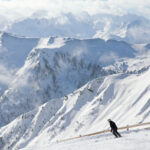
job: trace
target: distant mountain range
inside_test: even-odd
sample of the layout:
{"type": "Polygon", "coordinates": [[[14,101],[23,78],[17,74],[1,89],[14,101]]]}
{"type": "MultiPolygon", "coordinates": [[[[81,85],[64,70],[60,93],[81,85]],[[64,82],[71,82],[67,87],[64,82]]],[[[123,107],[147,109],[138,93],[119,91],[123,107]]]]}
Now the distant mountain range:
{"type": "Polygon", "coordinates": [[[128,14],[120,16],[117,16],[109,14],[99,14],[90,16],[89,14],[85,13],[81,13],[81,15],[76,16],[70,13],[66,14],[62,14],[61,16],[54,18],[44,18],[40,19],[35,17],[27,18],[23,20],[15,22],[4,31],[15,34],[19,36],[34,37],[44,37],[53,36],[70,37],[79,39],[96,38],[100,38],[105,40],[114,39],[128,42],[129,43],[135,44],[149,43],[150,39],[150,20],[147,19],[141,16],[139,16],[132,14],[128,14]]]}

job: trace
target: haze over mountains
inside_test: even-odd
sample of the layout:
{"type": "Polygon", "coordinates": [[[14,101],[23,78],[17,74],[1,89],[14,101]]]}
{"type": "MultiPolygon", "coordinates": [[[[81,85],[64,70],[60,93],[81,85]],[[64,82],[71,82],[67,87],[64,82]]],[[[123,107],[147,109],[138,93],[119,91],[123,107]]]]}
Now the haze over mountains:
{"type": "Polygon", "coordinates": [[[82,39],[93,38],[100,38],[105,40],[112,39],[127,41],[127,42],[132,43],[141,44],[149,42],[150,38],[150,29],[149,31],[150,25],[150,20],[141,16],[138,16],[134,14],[127,14],[122,16],[118,16],[109,14],[98,14],[91,16],[88,13],[84,12],[77,16],[70,13],[66,14],[63,14],[55,18],[39,18],[33,17],[18,21],[14,23],[5,30],[7,32],[15,34],[19,36],[34,37],[39,37],[56,36],[78,38],[82,39]]]}
{"type": "Polygon", "coordinates": [[[125,123],[117,115],[111,116],[116,113],[115,109],[118,108],[125,122],[132,123],[142,122],[149,119],[149,103],[148,99],[149,75],[149,49],[149,45],[136,45],[136,47],[124,42],[113,40],[105,41],[101,39],[92,39],[82,40],[70,38],[57,37],[39,38],[32,38],[18,37],[5,33],[1,33],[1,53],[8,57],[2,57],[1,64],[6,64],[5,69],[11,70],[15,71],[11,75],[13,76],[10,82],[6,84],[2,91],[0,99],[0,124],[2,128],[0,131],[3,141],[1,145],[3,149],[18,149],[22,148],[28,144],[35,138],[40,140],[42,139],[35,135],[48,136],[50,141],[58,138],[54,138],[61,135],[65,130],[67,137],[83,133],[89,128],[88,124],[92,127],[88,122],[99,121],[94,123],[93,126],[88,132],[96,130],[96,126],[100,123],[103,129],[105,125],[105,119],[111,117],[123,124],[125,123]],[[83,119],[84,114],[88,116],[88,111],[93,114],[92,117],[87,120],[83,119]],[[127,120],[127,117],[130,112],[136,110],[137,112],[127,120]],[[46,107],[44,114],[37,115],[39,110],[43,110],[43,106],[46,107]],[[79,122],[77,129],[72,128],[72,123],[76,126],[74,122],[79,122]],[[98,114],[107,111],[105,117],[98,114]],[[133,96],[137,94],[137,98],[132,99],[131,92],[133,96]],[[142,89],[141,89],[137,86],[143,84],[142,89]],[[140,115],[139,118],[134,119],[136,115],[140,115]],[[124,108],[123,103],[129,104],[124,108]],[[52,134],[52,130],[56,132],[58,134],[52,134]],[[136,106],[128,109],[133,104],[136,106]],[[74,120],[70,119],[73,114],[74,120]],[[127,98],[125,97],[131,97],[131,101],[127,98]],[[16,134],[18,127],[20,131],[16,134]],[[60,119],[65,117],[67,120],[60,119]],[[53,115],[58,113],[62,115],[53,115]],[[137,91],[134,87],[138,87],[137,91]],[[85,96],[81,94],[85,92],[85,96]],[[63,111],[63,115],[59,112],[63,111]],[[140,108],[137,107],[141,104],[140,108]],[[24,121],[24,115],[26,116],[24,121]],[[52,129],[50,133],[50,128],[52,129]]]}
{"type": "Polygon", "coordinates": [[[112,64],[118,60],[125,57],[133,58],[136,52],[130,45],[124,42],[120,42],[112,40],[106,42],[100,39],[78,40],[77,39],[53,37],[49,38],[40,39],[24,38],[20,38],[14,37],[5,33],[1,36],[2,40],[2,48],[7,50],[3,52],[8,56],[2,59],[2,63],[7,62],[8,66],[11,68],[19,69],[17,73],[14,78],[9,85],[8,90],[5,91],[1,98],[1,125],[8,123],[12,120],[19,115],[32,109],[36,107],[50,99],[63,96],[72,92],[76,89],[82,86],[89,81],[99,76],[104,76],[108,74],[112,74],[117,72],[119,70],[111,69],[106,70],[102,67],[112,64]],[[33,47],[33,50],[29,54],[27,58],[27,54],[33,47]],[[121,53],[120,48],[122,51],[121,53]]]}
{"type": "MultiPolygon", "coordinates": [[[[0,150],[17,150],[22,149],[27,150],[42,150],[43,145],[47,149],[55,147],[56,141],[63,139],[86,134],[109,128],[107,121],[108,118],[115,120],[119,126],[123,126],[146,122],[150,122],[150,53],[150,21],[147,8],[148,2],[143,0],[140,4],[142,10],[132,9],[137,2],[133,1],[130,8],[127,0],[125,5],[117,6],[123,3],[122,0],[115,2],[114,0],[94,1],[72,0],[68,2],[64,0],[63,4],[53,6],[53,1],[49,7],[49,1],[45,0],[45,4],[40,0],[33,6],[34,0],[24,1],[24,6],[21,5],[23,1],[13,0],[3,2],[0,0],[1,9],[0,31],[0,150]],[[28,11],[19,11],[28,9],[28,11]],[[108,14],[107,8],[110,12],[108,14]]],[[[137,134],[146,138],[150,137],[144,130],[137,134]]],[[[104,135],[103,140],[107,140],[112,135],[104,135]]],[[[98,138],[93,138],[95,145],[98,138]]],[[[76,150],[74,146],[70,146],[72,150],[76,150]]],[[[125,141],[124,136],[120,143],[125,141]]],[[[128,138],[129,133],[124,132],[128,138]]],[[[142,141],[143,146],[150,144],[146,144],[142,141]]],[[[91,147],[85,145],[85,149],[91,147]]],[[[110,150],[111,146],[110,147],[103,150],[110,150]]],[[[92,139],[87,138],[88,142],[92,139]]],[[[136,136],[133,137],[136,142],[136,136]]],[[[114,145],[112,148],[116,150],[114,145]]],[[[120,149],[120,145],[116,148],[120,149]]],[[[140,128],[137,128],[138,133],[140,128]]]]}

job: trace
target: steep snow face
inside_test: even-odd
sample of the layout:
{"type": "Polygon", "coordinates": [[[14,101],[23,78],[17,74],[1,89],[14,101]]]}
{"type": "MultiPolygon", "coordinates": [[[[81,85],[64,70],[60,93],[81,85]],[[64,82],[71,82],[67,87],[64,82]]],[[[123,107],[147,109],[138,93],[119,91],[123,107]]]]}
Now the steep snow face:
{"type": "Polygon", "coordinates": [[[79,89],[68,95],[62,98],[58,99],[54,99],[44,104],[38,108],[28,113],[22,115],[16,119],[6,126],[0,129],[0,135],[3,139],[2,149],[13,149],[15,150],[23,148],[26,146],[30,148],[35,145],[37,146],[46,145],[52,142],[63,139],[76,136],[98,131],[101,130],[108,129],[108,124],[107,119],[110,118],[115,121],[116,121],[118,126],[124,126],[144,122],[150,122],[150,91],[149,93],[150,87],[150,69],[140,75],[135,75],[119,74],[113,75],[106,77],[101,77],[89,82],[85,85],[79,89]]]}
{"type": "Polygon", "coordinates": [[[19,68],[23,66],[26,59],[26,58],[31,50],[36,46],[39,40],[39,39],[32,38],[28,38],[22,37],[23,38],[16,37],[6,33],[1,32],[0,35],[0,97],[4,91],[8,88],[8,86],[12,81],[15,77],[15,74],[19,68]]]}
{"type": "Polygon", "coordinates": [[[36,48],[32,50],[27,59],[24,66],[18,71],[17,76],[13,81],[9,87],[5,92],[0,98],[0,126],[4,125],[8,123],[14,119],[19,115],[28,111],[48,101],[49,99],[61,97],[65,95],[70,93],[76,89],[82,86],[89,81],[99,76],[103,76],[115,73],[115,71],[110,69],[106,70],[103,69],[102,66],[108,64],[112,64],[117,60],[124,57],[133,57],[135,51],[127,43],[123,42],[112,41],[112,40],[106,42],[100,39],[85,40],[81,40],[65,38],[59,38],[55,37],[57,38],[43,39],[41,40],[36,48]],[[103,54],[105,58],[107,58],[104,62],[103,58],[103,54]],[[43,46],[44,48],[39,48],[43,46]],[[108,55],[112,53],[112,55],[108,55]]]}
{"type": "Polygon", "coordinates": [[[0,54],[1,56],[0,63],[7,65],[10,69],[11,67],[18,68],[22,67],[29,53],[33,48],[34,47],[38,44],[39,39],[35,38],[16,37],[11,35],[7,33],[1,33],[0,40],[0,54]]]}

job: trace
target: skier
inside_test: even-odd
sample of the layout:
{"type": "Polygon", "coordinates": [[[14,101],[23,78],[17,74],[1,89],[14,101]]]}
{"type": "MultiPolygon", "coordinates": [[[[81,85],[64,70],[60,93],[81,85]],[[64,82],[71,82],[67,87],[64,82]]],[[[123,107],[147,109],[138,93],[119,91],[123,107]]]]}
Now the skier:
{"type": "Polygon", "coordinates": [[[110,123],[111,131],[113,134],[114,135],[116,136],[114,137],[121,137],[120,133],[118,133],[117,129],[118,131],[118,129],[117,125],[114,123],[116,122],[114,122],[110,119],[108,119],[109,125],[110,123]]]}

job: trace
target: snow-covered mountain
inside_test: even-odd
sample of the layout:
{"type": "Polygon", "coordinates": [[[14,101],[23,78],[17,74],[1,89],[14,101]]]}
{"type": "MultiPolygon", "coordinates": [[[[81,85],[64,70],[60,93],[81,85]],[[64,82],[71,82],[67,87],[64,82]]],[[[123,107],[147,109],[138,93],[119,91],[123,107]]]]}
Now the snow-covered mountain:
{"type": "Polygon", "coordinates": [[[39,39],[35,38],[33,38],[17,37],[12,35],[4,32],[1,32],[0,35],[0,73],[0,96],[8,87],[10,83],[15,78],[15,74],[19,68],[20,69],[23,66],[26,59],[26,58],[31,50],[38,44],[39,39]]]}
{"type": "Polygon", "coordinates": [[[118,1],[112,0],[60,0],[22,0],[0,0],[0,150],[101,150],[142,150],[150,150],[150,55],[150,0],[137,1],[123,0],[118,1]],[[122,135],[115,139],[108,120],[111,119],[117,124],[119,132],[122,135]]]}
{"type": "Polygon", "coordinates": [[[0,63],[5,65],[10,68],[19,68],[23,66],[26,59],[30,51],[36,46],[37,46],[39,39],[37,38],[33,38],[19,37],[9,34],[5,32],[1,32],[0,35],[0,63]]]}
{"type": "Polygon", "coordinates": [[[141,16],[140,16],[133,14],[118,15],[106,14],[100,14],[92,15],[92,16],[85,12],[84,12],[79,15],[74,15],[70,13],[63,14],[55,18],[39,18],[34,16],[30,18],[28,18],[15,22],[5,30],[8,32],[21,36],[23,35],[29,37],[38,37],[59,36],[63,37],[67,36],[70,37],[83,39],[92,38],[99,38],[107,40],[109,39],[113,39],[126,41],[130,43],[146,43],[150,41],[150,29],[149,31],[150,25],[150,20],[141,16]]]}
{"type": "Polygon", "coordinates": [[[67,38],[47,38],[41,39],[36,47],[30,53],[26,60],[25,64],[17,73],[15,78],[8,88],[0,98],[0,126],[7,124],[21,114],[33,109],[48,101],[49,99],[61,97],[72,92],[82,86],[89,81],[99,76],[104,76],[110,74],[116,73],[117,71],[109,69],[103,69],[103,65],[104,66],[111,64],[120,59],[126,57],[132,58],[135,54],[135,50],[131,46],[124,42],[120,42],[113,40],[106,41],[99,39],[80,40],[67,38]]]}
{"type": "Polygon", "coordinates": [[[3,137],[2,144],[3,149],[11,149],[15,150],[26,147],[32,149],[36,144],[36,147],[49,144],[51,142],[67,138],[85,134],[95,132],[101,130],[108,129],[107,119],[110,118],[118,122],[118,126],[125,126],[130,124],[134,124],[142,122],[150,122],[150,99],[149,101],[150,93],[149,94],[150,86],[149,78],[150,74],[150,70],[149,70],[139,75],[120,74],[111,75],[106,77],[100,77],[89,82],[81,88],[66,96],[61,98],[51,100],[30,112],[23,114],[6,126],[0,129],[0,136],[3,137]]]}
{"type": "Polygon", "coordinates": [[[90,39],[82,40],[70,38],[52,37],[36,39],[24,38],[17,38],[5,33],[1,35],[2,47],[6,47],[10,54],[7,58],[3,57],[1,64],[7,60],[11,62],[10,67],[13,63],[18,70],[8,88],[0,98],[0,138],[1,136],[0,143],[1,149],[12,149],[16,150],[35,143],[41,144],[51,142],[56,140],[74,136],[99,130],[108,127],[106,122],[107,118],[112,118],[117,121],[119,125],[123,125],[142,122],[149,121],[149,85],[150,63],[149,56],[150,56],[148,48],[146,48],[146,44],[142,45],[131,45],[125,42],[113,40],[105,41],[101,39],[90,39]],[[23,54],[19,51],[18,47],[23,50],[23,54]],[[7,43],[4,42],[5,36],[7,43]],[[21,61],[16,58],[22,58],[21,61]]]}

